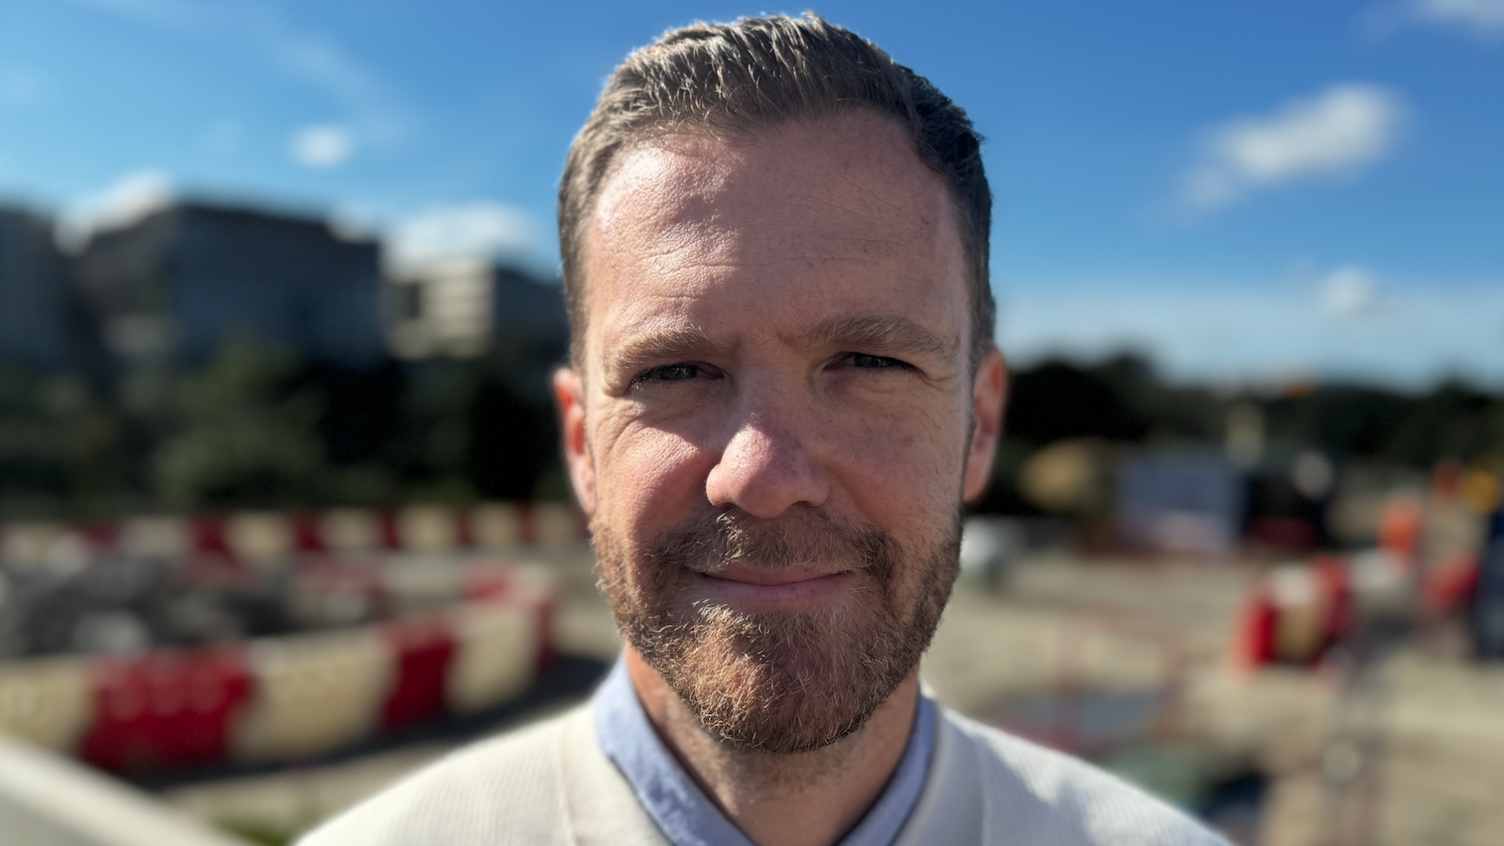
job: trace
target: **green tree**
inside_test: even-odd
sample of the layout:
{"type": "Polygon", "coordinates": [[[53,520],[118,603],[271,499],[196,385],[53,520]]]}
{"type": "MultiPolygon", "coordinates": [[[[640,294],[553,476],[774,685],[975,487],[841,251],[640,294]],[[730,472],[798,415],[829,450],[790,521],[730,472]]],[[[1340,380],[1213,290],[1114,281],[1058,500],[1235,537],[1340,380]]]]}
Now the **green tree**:
{"type": "Polygon", "coordinates": [[[300,364],[295,357],[243,337],[230,341],[200,373],[182,378],[172,402],[180,428],[157,449],[153,462],[155,488],[162,503],[179,508],[262,508],[307,505],[321,501],[331,472],[316,425],[322,411],[322,399],[315,390],[289,388],[300,364]]]}
{"type": "Polygon", "coordinates": [[[121,414],[84,377],[71,373],[39,374],[8,366],[0,367],[0,511],[22,516],[89,518],[117,509],[130,492],[121,414]]]}

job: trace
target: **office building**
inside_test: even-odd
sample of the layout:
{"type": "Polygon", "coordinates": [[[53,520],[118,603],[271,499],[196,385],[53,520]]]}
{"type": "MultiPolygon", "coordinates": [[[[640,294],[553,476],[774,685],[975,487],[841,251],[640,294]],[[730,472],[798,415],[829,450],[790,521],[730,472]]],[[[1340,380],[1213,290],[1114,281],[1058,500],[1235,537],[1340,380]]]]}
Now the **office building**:
{"type": "Polygon", "coordinates": [[[121,227],[95,234],[75,258],[75,280],[81,297],[96,319],[106,348],[123,359],[198,364],[212,356],[225,341],[241,333],[291,350],[312,361],[351,368],[376,367],[386,356],[381,328],[382,283],[376,242],[343,238],[321,220],[189,201],[155,211],[121,227]]]}
{"type": "Polygon", "coordinates": [[[408,360],[444,357],[461,359],[477,357],[492,352],[561,356],[569,335],[561,286],[536,280],[518,269],[469,260],[456,260],[397,275],[390,281],[387,335],[389,348],[395,357],[408,360]]]}
{"type": "Polygon", "coordinates": [[[52,221],[22,209],[0,208],[0,360],[38,369],[54,369],[68,365],[71,345],[66,261],[54,242],[52,221]]]}

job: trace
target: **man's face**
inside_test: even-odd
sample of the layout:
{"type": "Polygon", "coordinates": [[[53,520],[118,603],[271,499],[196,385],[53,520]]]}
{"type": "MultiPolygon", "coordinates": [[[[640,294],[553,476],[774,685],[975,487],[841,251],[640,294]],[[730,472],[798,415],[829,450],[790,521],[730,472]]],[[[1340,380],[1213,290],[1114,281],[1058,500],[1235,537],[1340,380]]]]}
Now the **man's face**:
{"type": "Polygon", "coordinates": [[[899,129],[881,118],[856,114],[769,130],[734,144],[697,134],[671,136],[624,152],[602,190],[585,238],[585,361],[557,378],[571,473],[595,533],[603,586],[628,641],[719,738],[741,748],[785,752],[819,748],[857,729],[913,670],[947,599],[956,569],[961,497],[981,490],[997,434],[1004,374],[996,352],[970,373],[967,272],[951,202],[942,182],[919,161],[899,129]]]}

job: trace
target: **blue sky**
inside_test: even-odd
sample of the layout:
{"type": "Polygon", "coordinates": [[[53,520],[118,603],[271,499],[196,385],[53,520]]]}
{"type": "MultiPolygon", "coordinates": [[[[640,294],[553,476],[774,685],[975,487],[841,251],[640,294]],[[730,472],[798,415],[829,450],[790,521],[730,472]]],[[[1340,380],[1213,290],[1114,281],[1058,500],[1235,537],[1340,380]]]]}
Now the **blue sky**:
{"type": "MultiPolygon", "coordinates": [[[[1299,376],[1346,377],[1415,386],[1452,372],[1504,387],[1504,0],[1387,0],[1298,4],[1172,0],[897,4],[871,1],[817,3],[820,13],[871,38],[965,105],[988,140],[983,148],[999,209],[993,239],[1000,345],[1018,362],[1057,352],[1091,356],[1127,345],[1148,352],[1174,377],[1257,382],[1299,376]]],[[[673,25],[788,8],[711,2],[605,3],[390,2],[386,0],[11,0],[0,6],[0,197],[56,210],[75,235],[182,193],[240,198],[321,213],[387,235],[398,260],[486,250],[552,266],[554,188],[565,150],[613,64],[628,51],[673,25]]]]}

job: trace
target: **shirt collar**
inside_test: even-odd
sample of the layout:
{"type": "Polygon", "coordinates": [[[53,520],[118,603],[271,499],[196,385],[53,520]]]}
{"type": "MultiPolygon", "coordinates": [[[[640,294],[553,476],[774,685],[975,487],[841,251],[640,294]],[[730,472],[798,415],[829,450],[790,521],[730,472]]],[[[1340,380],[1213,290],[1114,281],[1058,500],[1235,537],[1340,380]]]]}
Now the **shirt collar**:
{"type": "MultiPolygon", "coordinates": [[[[595,723],[600,746],[628,781],[646,812],[674,846],[754,846],[748,838],[706,797],[665,746],[652,727],[632,685],[623,658],[618,661],[595,697],[595,723]]],[[[837,846],[888,846],[894,842],[917,801],[927,779],[935,740],[935,709],[932,701],[921,695],[909,739],[899,764],[874,806],[837,846]]]]}

